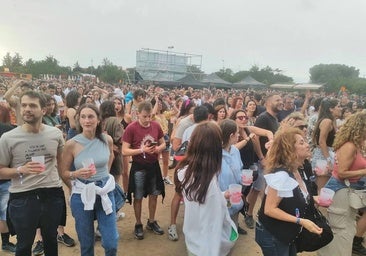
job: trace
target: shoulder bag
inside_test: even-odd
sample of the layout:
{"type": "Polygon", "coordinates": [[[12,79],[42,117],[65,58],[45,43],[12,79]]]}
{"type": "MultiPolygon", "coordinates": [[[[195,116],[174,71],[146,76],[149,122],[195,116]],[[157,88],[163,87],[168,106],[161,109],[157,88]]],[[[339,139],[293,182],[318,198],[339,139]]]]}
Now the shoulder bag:
{"type": "Polygon", "coordinates": [[[321,248],[330,243],[333,239],[333,233],[326,218],[314,205],[314,201],[311,195],[310,197],[310,201],[305,210],[304,219],[308,219],[312,221],[321,228],[323,228],[323,232],[319,235],[311,232],[304,228],[299,233],[295,240],[295,244],[298,252],[307,251],[315,251],[321,248]]]}
{"type": "Polygon", "coordinates": [[[347,186],[349,191],[349,201],[350,207],[357,210],[362,208],[366,207],[366,190],[364,189],[362,189],[358,190],[350,187],[350,183],[348,179],[345,180],[345,185],[347,186]]]}

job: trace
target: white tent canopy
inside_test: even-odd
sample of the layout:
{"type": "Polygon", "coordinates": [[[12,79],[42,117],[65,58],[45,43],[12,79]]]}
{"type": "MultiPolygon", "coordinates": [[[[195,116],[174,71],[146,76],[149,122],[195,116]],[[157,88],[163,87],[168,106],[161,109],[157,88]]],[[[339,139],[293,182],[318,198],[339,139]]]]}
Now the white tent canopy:
{"type": "Polygon", "coordinates": [[[270,88],[283,89],[290,89],[307,90],[317,90],[323,87],[323,85],[321,84],[302,83],[301,83],[297,84],[274,84],[270,85],[270,88]]]}

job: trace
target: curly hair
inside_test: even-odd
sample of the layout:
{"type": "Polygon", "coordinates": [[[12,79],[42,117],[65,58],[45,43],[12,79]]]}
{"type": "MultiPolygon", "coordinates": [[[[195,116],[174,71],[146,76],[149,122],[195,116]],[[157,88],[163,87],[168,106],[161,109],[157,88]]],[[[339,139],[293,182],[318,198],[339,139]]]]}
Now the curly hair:
{"type": "Polygon", "coordinates": [[[340,130],[336,133],[336,136],[333,144],[334,150],[337,150],[347,142],[352,142],[357,148],[361,149],[363,145],[366,138],[366,112],[365,110],[361,112],[358,112],[350,116],[345,123],[341,126],[340,130]]]}
{"type": "Polygon", "coordinates": [[[277,168],[281,168],[281,167],[286,169],[291,170],[297,169],[297,164],[296,166],[297,158],[295,146],[296,140],[296,134],[303,136],[301,131],[298,128],[290,128],[285,129],[281,130],[276,133],[272,144],[270,148],[267,153],[265,161],[265,169],[267,173],[271,173],[277,168]]]}

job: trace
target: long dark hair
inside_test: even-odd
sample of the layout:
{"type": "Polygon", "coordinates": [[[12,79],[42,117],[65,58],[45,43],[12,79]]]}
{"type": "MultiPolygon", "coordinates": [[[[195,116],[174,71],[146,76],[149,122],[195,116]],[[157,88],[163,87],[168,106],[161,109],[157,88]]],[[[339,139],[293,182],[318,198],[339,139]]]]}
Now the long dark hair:
{"type": "Polygon", "coordinates": [[[114,102],[110,101],[105,101],[100,105],[99,110],[100,108],[101,119],[104,120],[108,118],[109,117],[114,117],[116,116],[115,105],[114,107],[114,102]]]}
{"type": "Polygon", "coordinates": [[[220,128],[222,132],[222,146],[225,147],[229,144],[230,138],[231,135],[236,133],[238,129],[237,125],[235,121],[231,119],[226,119],[222,121],[220,125],[220,128]]]}
{"type": "Polygon", "coordinates": [[[339,103],[340,102],[336,99],[332,99],[324,98],[321,102],[320,104],[318,116],[318,119],[315,126],[312,139],[314,144],[317,145],[320,134],[320,129],[319,127],[321,122],[325,119],[329,119],[333,121],[335,120],[335,118],[332,114],[330,110],[331,108],[335,108],[339,103]]]}
{"type": "Polygon", "coordinates": [[[65,99],[66,105],[69,108],[76,108],[76,107],[78,104],[78,100],[80,96],[80,95],[77,91],[73,90],[71,90],[67,95],[65,99]]]}
{"type": "MultiPolygon", "coordinates": [[[[100,113],[97,107],[93,104],[82,104],[78,109],[76,114],[76,118],[77,122],[76,121],[77,126],[77,130],[81,133],[83,132],[83,129],[80,124],[79,117],[80,119],[80,114],[83,109],[88,108],[92,109],[96,114],[99,121],[100,121],[101,117],[100,118],[100,113]]],[[[106,143],[106,141],[102,134],[103,133],[102,128],[102,122],[99,122],[97,125],[95,134],[96,138],[97,138],[104,143],[106,143]]]]}
{"type": "Polygon", "coordinates": [[[212,179],[216,178],[216,176],[221,169],[222,153],[222,134],[218,125],[212,122],[205,122],[198,125],[194,130],[191,137],[187,151],[186,157],[179,163],[178,168],[183,168],[187,166],[184,178],[181,185],[185,193],[188,200],[197,202],[201,204],[205,203],[207,192],[212,179]]]}
{"type": "Polygon", "coordinates": [[[179,115],[179,117],[188,115],[189,114],[189,110],[193,107],[195,107],[195,105],[194,101],[189,98],[185,100],[184,100],[181,107],[179,115]]]}

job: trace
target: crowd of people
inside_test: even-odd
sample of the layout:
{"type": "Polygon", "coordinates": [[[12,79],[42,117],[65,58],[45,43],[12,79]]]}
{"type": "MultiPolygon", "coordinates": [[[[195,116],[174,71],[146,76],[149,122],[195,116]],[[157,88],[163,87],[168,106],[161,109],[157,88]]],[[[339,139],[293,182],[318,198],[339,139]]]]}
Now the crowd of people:
{"type": "Polygon", "coordinates": [[[289,230],[298,231],[303,228],[320,235],[323,229],[296,212],[315,202],[318,208],[318,195],[322,187],[333,189],[335,193],[333,202],[326,210],[334,236],[333,242],[318,251],[319,255],[351,255],[352,251],[366,256],[366,249],[362,244],[366,226],[365,209],[355,210],[348,205],[347,181],[353,189],[362,189],[366,172],[366,126],[365,97],[343,93],[327,95],[323,92],[294,92],[239,90],[176,88],[163,88],[151,85],[112,85],[92,82],[54,81],[35,80],[31,81],[9,80],[0,82],[0,230],[2,238],[2,249],[19,255],[57,255],[57,242],[73,247],[76,241],[63,231],[66,224],[66,204],[63,187],[64,182],[71,195],[70,206],[82,255],[94,255],[94,241],[99,234],[106,255],[118,255],[118,233],[116,220],[125,216],[121,208],[124,201],[132,203],[135,216],[134,235],[137,240],[144,240],[144,227],[158,235],[166,233],[158,223],[157,205],[159,194],[164,201],[166,185],[175,185],[175,193],[171,202],[171,218],[167,233],[169,240],[179,240],[176,222],[180,205],[184,202],[184,217],[183,230],[188,255],[228,255],[239,236],[247,234],[246,229],[255,229],[255,240],[261,248],[264,255],[296,255],[297,249],[289,230]],[[234,184],[242,185],[240,203],[230,204],[230,187],[234,184]],[[253,170],[253,182],[249,185],[242,182],[242,169],[253,170]],[[148,218],[144,226],[142,218],[142,199],[148,197],[148,218]],[[325,172],[320,172],[318,164],[321,160],[326,163],[325,172]],[[10,234],[16,235],[16,245],[9,241],[10,234]],[[257,202],[261,202],[258,214],[254,210],[257,202]],[[177,153],[185,147],[184,155],[180,158],[177,153]],[[168,169],[174,169],[174,175],[169,176],[168,169]],[[241,214],[245,225],[240,226],[241,214]]]}

